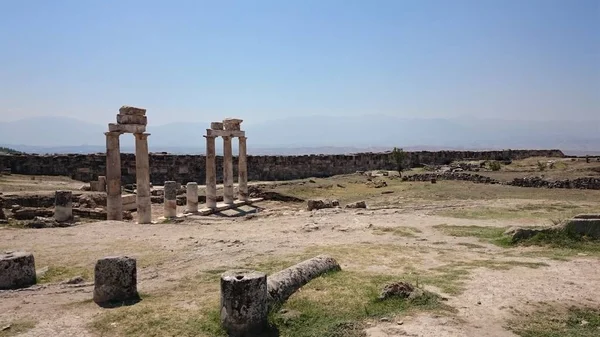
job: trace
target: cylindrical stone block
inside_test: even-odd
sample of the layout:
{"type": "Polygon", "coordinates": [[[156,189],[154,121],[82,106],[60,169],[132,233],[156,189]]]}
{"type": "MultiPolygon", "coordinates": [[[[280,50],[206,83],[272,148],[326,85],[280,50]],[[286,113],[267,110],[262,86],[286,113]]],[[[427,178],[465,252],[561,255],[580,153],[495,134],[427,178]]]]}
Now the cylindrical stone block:
{"type": "Polygon", "coordinates": [[[238,168],[238,199],[242,201],[247,201],[248,199],[247,172],[247,154],[246,143],[247,137],[239,137],[239,145],[238,168]]]}
{"type": "Polygon", "coordinates": [[[122,200],[121,197],[121,170],[120,147],[119,137],[121,133],[115,132],[107,132],[106,135],[107,150],[106,159],[107,162],[106,167],[106,174],[107,182],[106,186],[107,192],[107,220],[122,220],[123,214],[122,200]]]}
{"type": "Polygon", "coordinates": [[[150,190],[149,167],[149,155],[147,138],[149,134],[135,134],[136,156],[136,188],[137,220],[138,224],[147,224],[151,223],[151,201],[150,190]]]}
{"type": "Polygon", "coordinates": [[[189,182],[186,187],[186,201],[187,199],[186,207],[186,211],[190,213],[193,213],[198,212],[198,184],[195,182],[189,182]]]}
{"type": "Polygon", "coordinates": [[[56,221],[61,222],[69,221],[73,219],[72,210],[72,191],[55,191],[55,204],[54,217],[56,221]]]}
{"type": "Polygon", "coordinates": [[[106,176],[98,176],[98,191],[101,192],[106,192],[106,176]]]}
{"type": "Polygon", "coordinates": [[[232,148],[231,137],[225,136],[223,138],[223,178],[224,192],[223,203],[232,205],[234,201],[233,176],[233,167],[232,148]]]}
{"type": "Polygon", "coordinates": [[[267,279],[266,274],[260,272],[244,270],[234,270],[225,272],[221,276],[221,322],[224,329],[228,332],[229,336],[241,337],[244,336],[258,336],[267,326],[268,305],[267,300],[267,279]]]}
{"type": "Polygon", "coordinates": [[[164,185],[164,216],[167,218],[171,218],[176,217],[177,213],[177,204],[176,200],[177,192],[177,183],[174,181],[166,181],[164,185]]]}
{"type": "Polygon", "coordinates": [[[216,190],[216,156],[215,141],[215,137],[205,136],[206,140],[206,207],[212,209],[216,208],[217,201],[216,190]]]}
{"type": "Polygon", "coordinates": [[[30,286],[36,283],[36,275],[34,258],[32,254],[24,252],[7,252],[0,255],[0,290],[21,288],[30,286]]]}
{"type": "Polygon", "coordinates": [[[139,299],[137,288],[137,280],[136,259],[124,256],[119,257],[106,257],[97,261],[94,273],[94,288],[93,299],[97,304],[112,302],[118,302],[139,299]]]}

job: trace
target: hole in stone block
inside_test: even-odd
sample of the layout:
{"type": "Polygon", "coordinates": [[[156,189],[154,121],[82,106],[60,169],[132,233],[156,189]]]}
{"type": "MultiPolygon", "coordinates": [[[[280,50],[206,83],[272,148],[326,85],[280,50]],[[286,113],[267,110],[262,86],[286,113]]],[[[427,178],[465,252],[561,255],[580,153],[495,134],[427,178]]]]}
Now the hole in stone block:
{"type": "Polygon", "coordinates": [[[237,280],[241,280],[245,277],[242,275],[237,275],[236,278],[237,280]]]}

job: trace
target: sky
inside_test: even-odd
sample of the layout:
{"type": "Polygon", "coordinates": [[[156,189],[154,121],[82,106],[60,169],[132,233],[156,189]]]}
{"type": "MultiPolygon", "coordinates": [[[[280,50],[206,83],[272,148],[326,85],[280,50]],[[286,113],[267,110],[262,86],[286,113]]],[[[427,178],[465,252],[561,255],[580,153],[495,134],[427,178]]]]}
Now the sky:
{"type": "Polygon", "coordinates": [[[120,105],[146,107],[150,125],[174,122],[219,120],[226,117],[240,117],[248,123],[310,115],[342,116],[380,114],[408,118],[492,118],[518,120],[600,120],[600,0],[389,0],[275,0],[236,1],[76,0],[0,0],[0,120],[8,121],[37,116],[66,116],[101,124],[113,122],[120,105]]]}

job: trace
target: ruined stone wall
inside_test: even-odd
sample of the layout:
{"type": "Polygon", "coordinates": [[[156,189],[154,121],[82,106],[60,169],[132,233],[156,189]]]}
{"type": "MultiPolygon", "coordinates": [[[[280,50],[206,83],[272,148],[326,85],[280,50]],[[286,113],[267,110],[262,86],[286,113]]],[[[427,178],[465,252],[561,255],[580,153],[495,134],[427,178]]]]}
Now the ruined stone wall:
{"type": "MultiPolygon", "coordinates": [[[[286,180],[313,177],[327,177],[332,175],[353,173],[357,171],[384,169],[394,170],[395,166],[388,153],[362,153],[350,155],[315,155],[293,156],[248,156],[248,180],[286,180]]],[[[86,155],[70,154],[68,155],[0,155],[0,169],[7,168],[16,174],[39,175],[58,175],[69,176],[77,180],[86,181],[96,180],[99,175],[105,175],[106,165],[106,154],[92,154],[86,155]]],[[[184,183],[195,181],[204,185],[205,177],[205,157],[201,155],[176,155],[153,153],[150,157],[150,179],[153,184],[161,185],[168,180],[184,183]]],[[[414,166],[422,164],[434,165],[447,164],[455,160],[491,160],[520,159],[537,156],[550,157],[565,157],[561,150],[508,150],[504,151],[429,151],[409,152],[407,158],[408,164],[414,166]]],[[[135,156],[131,154],[121,154],[123,184],[135,183],[135,156]]],[[[222,180],[222,157],[217,157],[217,178],[222,180]]],[[[237,170],[237,158],[234,158],[234,171],[237,170]]],[[[237,178],[237,171],[233,175],[237,178]]]]}

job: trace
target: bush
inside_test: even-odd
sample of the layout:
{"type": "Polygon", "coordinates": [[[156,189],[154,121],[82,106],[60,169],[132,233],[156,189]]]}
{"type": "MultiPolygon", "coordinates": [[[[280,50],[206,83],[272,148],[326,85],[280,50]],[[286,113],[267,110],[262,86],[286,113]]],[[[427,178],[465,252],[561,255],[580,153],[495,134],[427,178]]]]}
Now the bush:
{"type": "Polygon", "coordinates": [[[545,171],[547,167],[547,165],[546,164],[539,161],[537,162],[537,166],[540,172],[541,171],[545,171]]]}
{"type": "Polygon", "coordinates": [[[494,171],[498,171],[500,170],[502,165],[501,164],[499,161],[491,161],[490,163],[489,161],[489,166],[490,170],[494,171]]]}
{"type": "Polygon", "coordinates": [[[407,156],[406,152],[403,151],[403,149],[394,147],[394,148],[391,153],[391,156],[393,161],[396,165],[397,169],[397,171],[401,174],[404,168],[404,162],[407,156]]]}

